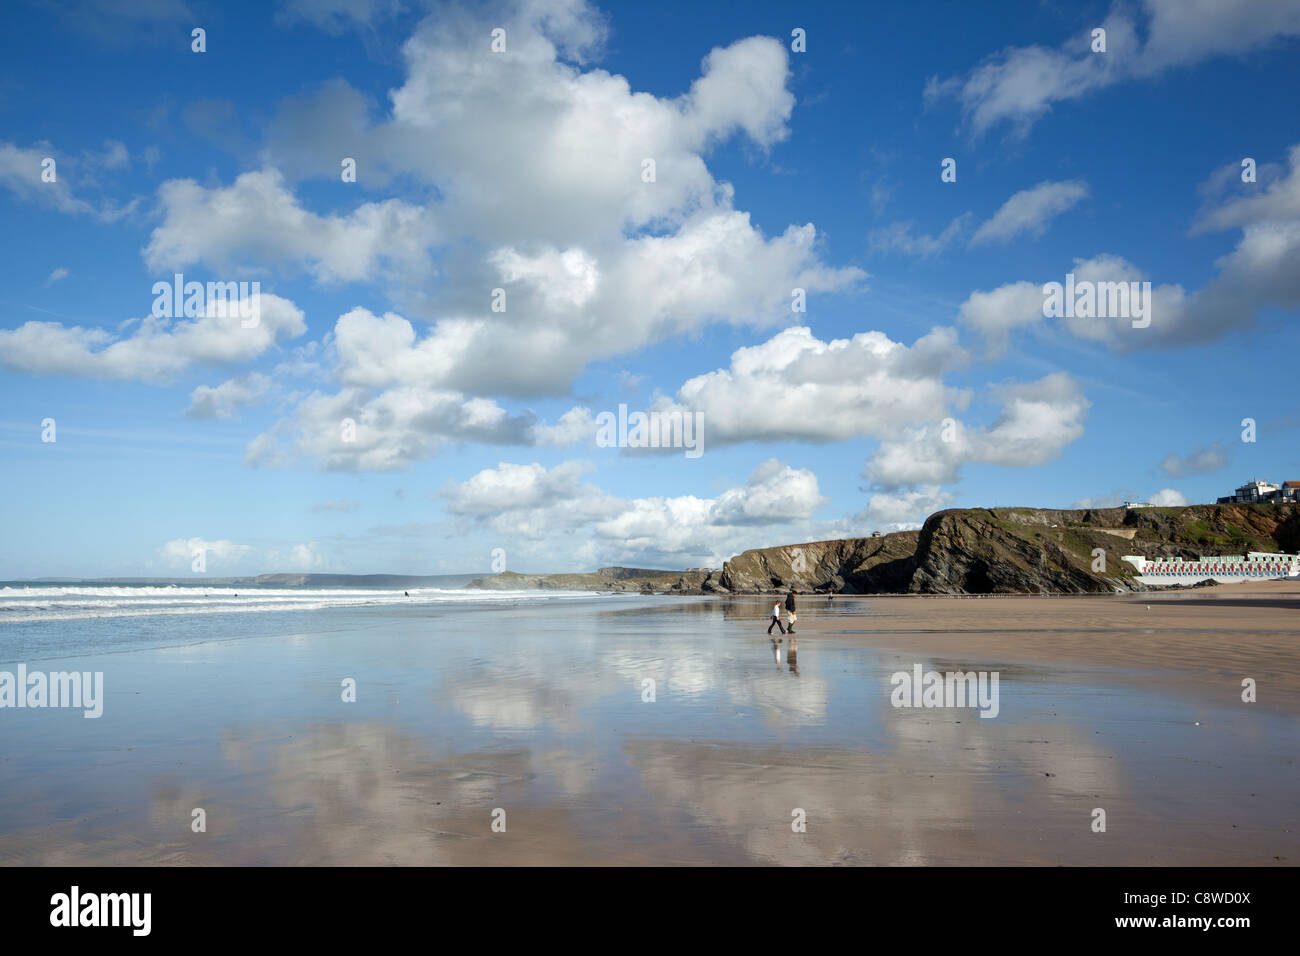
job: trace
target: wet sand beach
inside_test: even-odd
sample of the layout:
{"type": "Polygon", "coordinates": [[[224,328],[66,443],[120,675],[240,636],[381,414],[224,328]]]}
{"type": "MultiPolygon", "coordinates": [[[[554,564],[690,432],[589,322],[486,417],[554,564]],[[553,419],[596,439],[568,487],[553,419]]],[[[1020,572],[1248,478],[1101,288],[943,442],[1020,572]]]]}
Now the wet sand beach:
{"type": "Polygon", "coordinates": [[[1183,590],[1119,595],[1074,596],[904,597],[807,596],[797,628],[803,636],[830,634],[857,638],[862,645],[903,650],[916,647],[947,657],[971,656],[985,667],[992,662],[1050,664],[1058,677],[1115,679],[1161,689],[1178,688],[1208,699],[1240,700],[1241,679],[1251,676],[1260,688],[1257,701],[1267,709],[1300,710],[1300,581],[1266,581],[1183,590]],[[860,628],[827,613],[827,606],[850,607],[857,603],[873,608],[868,625],[860,628]]]}
{"type": "MultiPolygon", "coordinates": [[[[764,633],[772,599],[594,597],[548,606],[421,606],[301,612],[260,633],[245,617],[238,640],[222,636],[229,623],[210,622],[197,642],[49,659],[48,667],[104,671],[104,717],[48,710],[5,711],[6,752],[0,763],[0,864],[314,865],[863,864],[1293,865],[1300,858],[1296,625],[1300,586],[1269,582],[1164,594],[1066,598],[804,598],[796,635],[775,646],[764,633]],[[999,671],[999,716],[986,720],[971,708],[892,707],[890,675],[918,665],[925,671],[999,671]],[[1256,680],[1258,702],[1241,701],[1241,678],[1256,680]],[[356,679],[356,703],[341,701],[340,681],[356,679]],[[191,829],[197,807],[206,814],[206,832],[191,829]],[[1106,832],[1094,830],[1097,809],[1105,810],[1106,832]]],[[[96,622],[79,622],[79,632],[93,646],[96,622]]]]}

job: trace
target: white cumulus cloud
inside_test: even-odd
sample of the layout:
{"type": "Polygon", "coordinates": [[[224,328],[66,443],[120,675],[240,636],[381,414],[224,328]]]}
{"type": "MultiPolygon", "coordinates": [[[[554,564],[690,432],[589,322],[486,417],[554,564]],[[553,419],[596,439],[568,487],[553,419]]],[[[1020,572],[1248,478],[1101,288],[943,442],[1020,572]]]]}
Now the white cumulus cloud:
{"type": "Polygon", "coordinates": [[[56,322],[28,322],[14,330],[0,330],[0,364],[17,371],[46,375],[69,375],[164,384],[194,364],[229,364],[249,361],[271,349],[280,340],[298,337],[307,330],[303,314],[291,301],[269,293],[261,293],[256,307],[259,320],[252,328],[245,328],[239,310],[222,308],[210,301],[205,314],[190,320],[148,317],[136,321],[129,335],[122,336],[98,327],[69,326],[56,322]]]}

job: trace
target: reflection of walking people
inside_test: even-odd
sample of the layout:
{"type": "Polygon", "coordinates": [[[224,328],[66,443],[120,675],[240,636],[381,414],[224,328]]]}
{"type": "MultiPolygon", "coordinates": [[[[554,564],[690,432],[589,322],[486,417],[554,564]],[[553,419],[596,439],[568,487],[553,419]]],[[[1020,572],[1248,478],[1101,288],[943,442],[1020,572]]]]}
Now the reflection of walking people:
{"type": "Polygon", "coordinates": [[[772,611],[771,621],[767,632],[770,637],[774,626],[778,628],[781,634],[785,634],[786,632],[780,618],[781,606],[779,602],[774,604],[772,611]]]}
{"type": "Polygon", "coordinates": [[[788,632],[792,633],[796,632],[794,627],[797,617],[795,596],[797,592],[791,589],[785,600],[785,608],[788,614],[788,632]]]}

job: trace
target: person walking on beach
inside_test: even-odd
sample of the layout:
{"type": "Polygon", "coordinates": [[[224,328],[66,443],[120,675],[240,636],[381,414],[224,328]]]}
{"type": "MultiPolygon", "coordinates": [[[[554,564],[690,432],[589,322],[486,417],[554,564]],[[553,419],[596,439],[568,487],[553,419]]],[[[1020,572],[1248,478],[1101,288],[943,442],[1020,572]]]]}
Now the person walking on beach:
{"type": "Polygon", "coordinates": [[[798,593],[793,589],[791,589],[785,599],[785,608],[788,614],[788,633],[795,633],[794,627],[797,617],[795,595],[798,593]]]}
{"type": "Polygon", "coordinates": [[[771,620],[767,632],[770,637],[772,631],[773,625],[779,629],[781,634],[785,634],[786,632],[780,618],[781,604],[778,602],[773,605],[771,620]]]}

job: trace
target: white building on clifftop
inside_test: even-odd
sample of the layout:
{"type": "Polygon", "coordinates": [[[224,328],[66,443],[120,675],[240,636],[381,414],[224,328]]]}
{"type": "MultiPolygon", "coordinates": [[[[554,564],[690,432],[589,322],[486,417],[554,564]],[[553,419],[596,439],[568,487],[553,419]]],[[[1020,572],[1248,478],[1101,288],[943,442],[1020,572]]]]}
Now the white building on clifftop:
{"type": "Polygon", "coordinates": [[[1218,498],[1216,504],[1232,503],[1263,502],[1293,502],[1300,501],[1300,481],[1286,481],[1279,485],[1254,478],[1236,489],[1233,495],[1218,498]]]}

